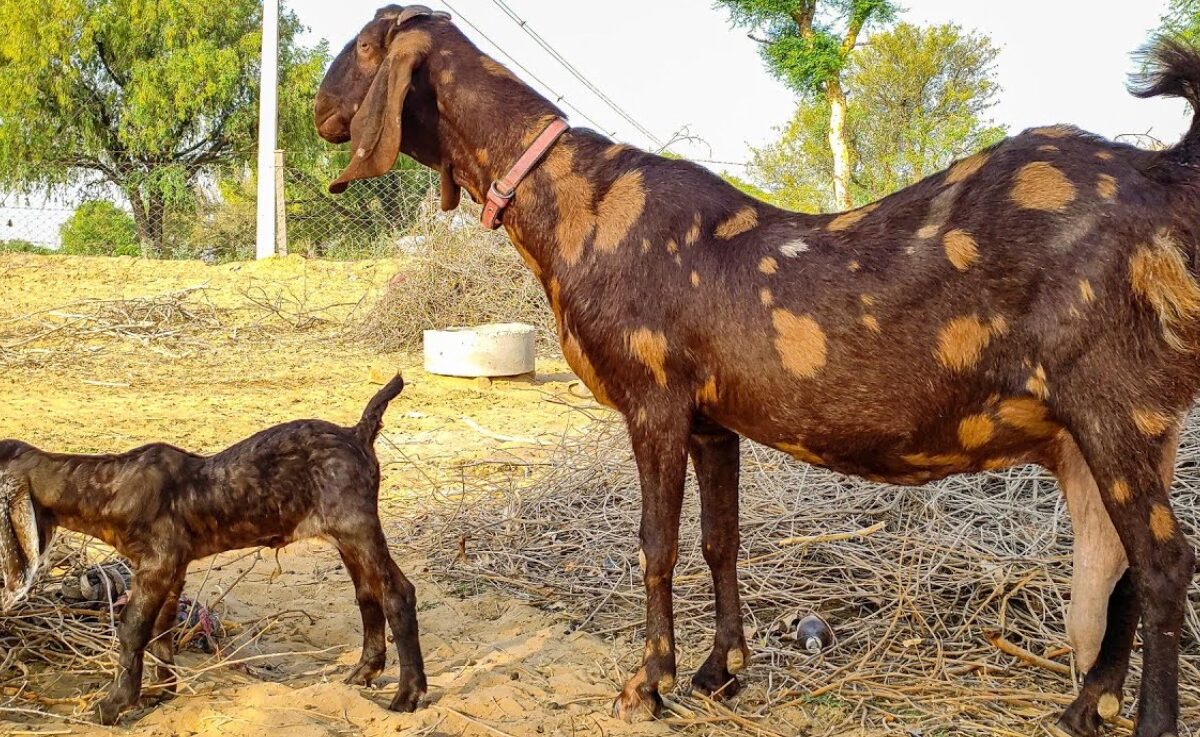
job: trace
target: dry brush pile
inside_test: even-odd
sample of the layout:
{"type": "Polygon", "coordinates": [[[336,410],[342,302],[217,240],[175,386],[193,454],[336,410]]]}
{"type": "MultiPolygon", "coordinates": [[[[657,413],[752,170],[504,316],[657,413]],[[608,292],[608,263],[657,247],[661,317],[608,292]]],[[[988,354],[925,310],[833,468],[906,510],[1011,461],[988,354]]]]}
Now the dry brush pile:
{"type": "MultiPolygon", "coordinates": [[[[1070,591],[1070,522],[1055,482],[1035,467],[977,477],[960,477],[922,488],[879,486],[801,465],[773,451],[748,444],[742,473],[740,580],[749,641],[755,654],[734,714],[708,702],[676,694],[673,720],[684,726],[719,721],[752,734],[845,734],[857,726],[869,734],[1040,735],[1038,722],[1055,715],[1072,697],[1073,664],[1065,643],[1063,613],[1070,591]],[[839,639],[832,651],[812,656],[795,642],[795,622],[810,611],[828,618],[839,639]]],[[[636,556],[640,493],[624,432],[617,422],[601,422],[583,439],[568,443],[533,485],[512,476],[463,479],[457,491],[443,499],[444,514],[419,517],[416,531],[425,533],[437,573],[467,591],[487,585],[564,614],[568,628],[632,638],[622,666],[628,675],[638,662],[645,603],[636,556]]],[[[710,579],[699,545],[698,495],[690,479],[674,590],[682,675],[699,666],[711,644],[713,620],[710,579]]],[[[1195,417],[1185,434],[1174,496],[1183,523],[1193,537],[1200,526],[1200,417],[1195,417]]],[[[1184,723],[1200,724],[1200,587],[1193,587],[1181,675],[1184,723]]]]}
{"type": "Polygon", "coordinates": [[[541,350],[556,351],[555,324],[543,289],[502,234],[481,230],[476,223],[476,208],[471,213],[451,216],[435,215],[422,219],[400,243],[408,259],[405,268],[393,278],[386,293],[354,331],[355,336],[385,351],[420,351],[424,330],[496,322],[523,322],[537,327],[541,350]]]}

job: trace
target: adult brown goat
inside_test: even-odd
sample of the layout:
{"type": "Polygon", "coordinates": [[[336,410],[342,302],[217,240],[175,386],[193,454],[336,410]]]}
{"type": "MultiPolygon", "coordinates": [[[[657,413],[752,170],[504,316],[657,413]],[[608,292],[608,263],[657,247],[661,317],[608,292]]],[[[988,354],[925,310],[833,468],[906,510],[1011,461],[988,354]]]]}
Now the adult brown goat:
{"type": "MultiPolygon", "coordinates": [[[[618,409],[627,421],[643,492],[641,539],[648,614],[643,665],[616,699],[617,713],[656,712],[676,673],[671,590],[687,458],[691,455],[701,494],[703,547],[717,594],[714,650],[691,681],[698,690],[728,696],[739,688],[733,674],[747,662],[736,577],[739,435],[788,452],[803,461],[883,482],[918,485],[952,474],[1037,462],[1059,475],[1100,576],[1087,594],[1107,604],[1108,624],[1092,633],[1099,652],[1079,695],[1058,724],[1079,737],[1098,734],[1102,716],[1118,707],[1139,615],[1144,621],[1145,665],[1136,735],[1144,737],[1175,735],[1178,721],[1178,649],[1194,555],[1171,510],[1167,489],[1179,427],[1200,383],[1200,287],[1194,273],[1200,233],[1200,122],[1173,149],[1150,153],[1062,126],[1028,130],[868,207],[835,216],[786,212],[743,194],[700,166],[639,151],[586,129],[558,130],[561,111],[475,47],[446,16],[419,6],[387,6],[342,50],[327,73],[315,102],[315,124],[329,142],[351,141],[355,156],[331,190],[389,171],[401,151],[442,173],[442,207],[456,207],[461,186],[486,207],[485,224],[502,217],[508,235],[548,293],[565,357],[599,400],[618,409]],[[1111,539],[1110,517],[1131,568],[1111,539]]],[[[1163,41],[1142,95],[1176,95],[1200,105],[1200,53],[1177,42],[1163,41]]]]}

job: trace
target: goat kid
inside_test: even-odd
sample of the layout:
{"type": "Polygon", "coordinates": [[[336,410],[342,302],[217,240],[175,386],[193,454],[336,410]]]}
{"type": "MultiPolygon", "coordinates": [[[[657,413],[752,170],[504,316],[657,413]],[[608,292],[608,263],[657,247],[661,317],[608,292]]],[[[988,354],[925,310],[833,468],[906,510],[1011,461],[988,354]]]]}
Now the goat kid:
{"type": "MultiPolygon", "coordinates": [[[[1036,128],[1001,142],[872,205],[832,216],[789,212],[749,197],[694,163],[653,156],[585,129],[562,130],[562,111],[475,47],[447,16],[420,6],[386,6],[338,53],[318,91],[313,120],[325,140],[351,143],[352,161],[330,190],[388,172],[401,152],[441,172],[443,208],[456,207],[461,186],[485,206],[485,226],[501,220],[511,240],[547,292],[565,357],[598,399],[626,418],[643,492],[641,539],[647,610],[644,662],[614,703],[618,714],[657,713],[677,671],[671,588],[687,459],[691,458],[700,486],[703,546],[716,591],[716,634],[711,654],[691,680],[696,690],[729,697],[739,689],[735,673],[748,662],[736,576],[739,445],[742,436],[790,453],[801,460],[881,482],[917,485],[954,474],[1037,462],[1058,475],[1084,550],[1075,580],[1086,589],[1072,610],[1072,636],[1089,638],[1080,657],[1093,660],[1082,690],[1058,724],[1076,737],[1098,735],[1102,716],[1119,706],[1138,620],[1146,647],[1135,737],[1167,737],[1178,732],[1178,650],[1195,555],[1171,509],[1168,488],[1179,427],[1200,386],[1200,282],[1200,119],[1177,146],[1156,153],[1106,141],[1065,125],[1036,128]],[[513,181],[505,175],[518,162],[536,165],[513,181]]],[[[1180,42],[1162,41],[1141,95],[1174,95],[1200,107],[1200,52],[1180,42]]]]}
{"type": "Polygon", "coordinates": [[[31,499],[42,549],[57,526],[99,538],[130,560],[134,571],[131,592],[118,624],[119,654],[116,679],[96,710],[100,723],[114,725],[122,712],[137,703],[141,688],[144,650],[148,647],[160,663],[157,676],[167,693],[174,693],[172,632],[189,562],[226,551],[257,546],[280,547],[300,539],[321,537],[334,543],[353,580],[363,625],[363,648],[360,661],[345,682],[368,685],[384,670],[386,655],[385,622],[390,625],[399,655],[399,686],[389,708],[412,712],[427,690],[419,642],[414,589],[390,556],[377,511],[380,470],[373,446],[389,402],[402,392],[404,382],[398,375],[369,401],[357,425],[347,428],[320,420],[297,420],[270,428],[207,458],[158,442],[117,455],[90,456],[47,453],[17,440],[0,440],[0,488],[12,488],[11,497],[31,499]]]}

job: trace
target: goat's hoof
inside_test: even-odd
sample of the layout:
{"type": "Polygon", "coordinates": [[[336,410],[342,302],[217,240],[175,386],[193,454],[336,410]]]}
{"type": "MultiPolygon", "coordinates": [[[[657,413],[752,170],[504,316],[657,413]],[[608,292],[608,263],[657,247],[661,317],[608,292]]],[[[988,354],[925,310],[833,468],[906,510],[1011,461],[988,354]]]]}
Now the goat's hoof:
{"type": "Polygon", "coordinates": [[[1052,725],[1047,726],[1047,732],[1054,737],[1100,737],[1102,721],[1093,707],[1085,712],[1071,707],[1052,725]]]}
{"type": "Polygon", "coordinates": [[[382,665],[377,663],[364,661],[359,663],[351,673],[344,679],[344,683],[351,685],[356,685],[370,687],[375,680],[383,670],[382,665]]]}
{"type": "Polygon", "coordinates": [[[409,713],[414,712],[427,693],[427,685],[423,676],[407,682],[402,678],[397,691],[388,708],[393,711],[409,713]]]}
{"type": "Polygon", "coordinates": [[[639,720],[658,718],[661,712],[663,704],[661,695],[656,690],[648,688],[643,684],[632,682],[624,688],[614,701],[612,711],[614,717],[630,723],[639,720]]]}
{"type": "Polygon", "coordinates": [[[102,725],[107,726],[111,726],[117,723],[124,708],[124,706],[109,698],[105,698],[96,705],[95,709],[97,721],[102,725]]]}
{"type": "Polygon", "coordinates": [[[740,691],[740,684],[738,678],[722,668],[712,668],[706,663],[693,676],[691,680],[691,690],[702,694],[716,701],[732,698],[740,691]]]}

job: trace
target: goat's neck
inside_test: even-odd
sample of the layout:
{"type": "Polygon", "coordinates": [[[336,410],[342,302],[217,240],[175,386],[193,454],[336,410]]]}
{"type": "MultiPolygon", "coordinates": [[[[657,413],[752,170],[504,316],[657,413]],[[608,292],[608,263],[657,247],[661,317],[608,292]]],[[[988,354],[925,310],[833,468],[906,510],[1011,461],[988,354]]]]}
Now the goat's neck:
{"type": "MultiPolygon", "coordinates": [[[[454,93],[438,101],[441,118],[440,144],[455,181],[469,192],[475,202],[483,202],[492,183],[502,178],[550,123],[563,113],[534,90],[511,75],[498,72],[483,84],[473,84],[471,75],[460,74],[461,83],[454,93]]],[[[503,223],[508,235],[535,274],[546,282],[553,267],[554,257],[553,223],[547,220],[548,208],[553,209],[554,203],[543,193],[533,193],[531,184],[538,174],[536,169],[517,189],[517,194],[503,213],[503,223]]],[[[554,148],[567,143],[574,135],[568,130],[548,154],[554,156],[554,148]]],[[[430,74],[440,75],[439,66],[435,65],[430,74]]]]}

